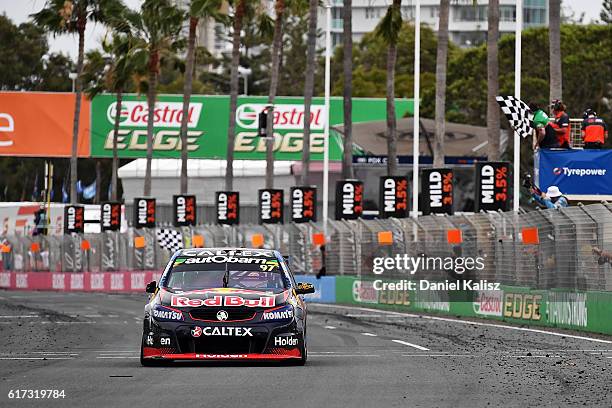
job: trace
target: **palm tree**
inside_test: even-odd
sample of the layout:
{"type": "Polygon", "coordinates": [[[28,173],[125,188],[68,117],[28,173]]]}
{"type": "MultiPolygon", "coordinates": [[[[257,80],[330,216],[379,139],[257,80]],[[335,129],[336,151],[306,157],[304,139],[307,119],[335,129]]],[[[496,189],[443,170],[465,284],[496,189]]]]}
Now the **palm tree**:
{"type": "Polygon", "coordinates": [[[435,138],[433,152],[433,164],[434,168],[438,168],[443,167],[445,163],[444,154],[445,121],[446,87],[448,47],[449,29],[449,16],[450,0],[441,0],[440,4],[437,40],[436,75],[435,102],[435,138]]]}
{"type": "Polygon", "coordinates": [[[551,101],[557,99],[562,100],[562,74],[561,51],[560,44],[561,4],[561,0],[549,0],[549,49],[550,69],[549,73],[550,79],[550,92],[549,97],[551,101]]]}
{"type": "Polygon", "coordinates": [[[317,15],[319,0],[309,0],[309,13],[308,22],[307,45],[307,52],[306,67],[304,89],[304,125],[303,140],[302,163],[302,171],[301,184],[307,186],[309,174],[310,152],[310,124],[311,106],[314,89],[314,82],[316,58],[317,19],[317,15]]]}
{"type": "Polygon", "coordinates": [[[347,179],[353,178],[352,148],[353,150],[352,127],[352,51],[353,47],[352,36],[352,0],[343,0],[343,110],[344,134],[342,172],[344,178],[347,179]]]}
{"type": "Polygon", "coordinates": [[[103,92],[108,91],[116,94],[116,99],[113,137],[113,150],[111,184],[112,197],[109,198],[113,201],[117,201],[118,197],[118,136],[122,106],[123,94],[129,86],[133,76],[139,69],[134,60],[129,57],[133,42],[130,37],[122,33],[115,33],[110,40],[105,39],[102,43],[102,49],[106,55],[102,55],[98,50],[87,53],[87,61],[84,66],[83,81],[86,87],[85,92],[90,99],[103,92]]]}
{"type": "Polygon", "coordinates": [[[498,50],[499,28],[499,0],[490,0],[488,4],[488,21],[487,44],[487,123],[488,145],[488,159],[491,161],[497,161],[500,157],[500,118],[499,107],[495,99],[498,94],[499,88],[499,71],[498,50]]]}
{"type": "Polygon", "coordinates": [[[395,106],[395,68],[397,56],[397,44],[402,23],[401,8],[401,0],[393,0],[385,15],[376,28],[376,35],[380,36],[388,46],[387,53],[386,99],[387,123],[387,145],[388,149],[387,166],[388,175],[393,176],[397,174],[397,136],[395,106]]]}
{"type": "Polygon", "coordinates": [[[246,8],[246,0],[238,0],[233,3],[234,7],[232,42],[232,54],[230,76],[230,108],[226,162],[225,188],[227,192],[233,190],[233,168],[234,146],[236,120],[235,116],[237,108],[237,103],[239,82],[238,69],[240,62],[240,47],[241,43],[240,39],[246,8]]]}
{"type": "Polygon", "coordinates": [[[266,188],[269,189],[273,188],[274,180],[273,174],[274,168],[273,148],[274,144],[273,125],[273,107],[278,86],[280,63],[280,52],[282,44],[282,37],[283,33],[282,29],[285,10],[285,0],[275,0],[275,13],[272,55],[269,90],[267,103],[269,104],[266,132],[266,188]]]}
{"type": "Polygon", "coordinates": [[[151,192],[151,167],[153,152],[153,139],[154,113],[157,94],[157,82],[160,71],[160,62],[162,58],[173,54],[182,47],[182,41],[180,35],[184,18],[184,13],[173,5],[170,0],[145,0],[142,5],[140,13],[126,11],[123,23],[117,26],[118,30],[130,32],[135,38],[132,56],[136,61],[146,61],[147,71],[147,102],[148,106],[147,125],[147,142],[146,165],[143,195],[150,196],[151,192]]]}
{"type": "Polygon", "coordinates": [[[77,177],[77,154],[82,91],[82,76],[84,60],[84,49],[85,33],[87,22],[91,21],[104,23],[108,21],[109,17],[120,12],[124,7],[121,0],[47,0],[43,9],[32,15],[35,23],[54,34],[76,33],[78,37],[77,75],[75,89],[76,95],[73,124],[71,157],[70,162],[70,199],[73,204],[77,202],[77,193],[76,189],[77,177]]]}
{"type": "Polygon", "coordinates": [[[188,177],[187,172],[188,150],[187,137],[188,115],[190,100],[192,92],[192,85],[195,57],[195,44],[197,27],[200,19],[211,18],[219,18],[218,12],[221,6],[221,0],[191,0],[188,14],[189,20],[189,27],[184,86],[183,101],[183,112],[180,131],[181,143],[181,165],[180,188],[181,194],[187,194],[188,190],[188,177]]]}

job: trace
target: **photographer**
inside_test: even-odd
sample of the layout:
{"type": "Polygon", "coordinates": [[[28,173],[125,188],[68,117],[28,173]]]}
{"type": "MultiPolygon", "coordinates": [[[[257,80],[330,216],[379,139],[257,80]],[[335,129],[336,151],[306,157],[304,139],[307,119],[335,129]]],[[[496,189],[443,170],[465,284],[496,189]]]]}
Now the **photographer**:
{"type": "Polygon", "coordinates": [[[564,208],[569,206],[569,202],[567,198],[563,195],[557,186],[549,186],[545,194],[536,186],[531,182],[531,175],[527,174],[523,181],[523,186],[529,189],[532,195],[536,202],[541,205],[547,208],[564,208]]]}

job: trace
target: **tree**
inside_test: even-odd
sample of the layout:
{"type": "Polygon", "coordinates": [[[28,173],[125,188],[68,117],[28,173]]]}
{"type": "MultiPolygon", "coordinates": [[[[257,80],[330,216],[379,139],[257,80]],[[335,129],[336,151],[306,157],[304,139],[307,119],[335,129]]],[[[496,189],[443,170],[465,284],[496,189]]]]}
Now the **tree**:
{"type": "Polygon", "coordinates": [[[561,41],[560,37],[561,17],[561,0],[549,0],[549,49],[550,85],[549,102],[557,99],[562,100],[562,77],[561,54],[561,41]]]}
{"type": "Polygon", "coordinates": [[[75,109],[74,114],[72,147],[70,163],[70,199],[72,203],[76,203],[77,199],[76,185],[77,181],[77,156],[80,112],[81,108],[82,86],[81,76],[83,68],[85,31],[88,20],[101,23],[108,21],[110,15],[119,13],[124,7],[120,0],[47,0],[43,9],[32,16],[37,24],[55,34],[74,33],[78,34],[78,49],[75,109]]]}
{"type": "Polygon", "coordinates": [[[603,23],[608,24],[612,24],[612,0],[604,0],[603,2],[602,9],[600,13],[600,18],[603,23]]]}
{"type": "Polygon", "coordinates": [[[112,196],[108,198],[114,201],[118,201],[118,151],[117,147],[122,106],[123,94],[130,83],[134,74],[143,68],[131,55],[134,40],[130,36],[123,33],[116,33],[110,39],[106,37],[102,44],[103,55],[97,50],[88,53],[83,76],[83,81],[86,87],[86,93],[90,99],[104,91],[115,93],[116,97],[113,137],[111,181],[112,196]]]}
{"type": "Polygon", "coordinates": [[[317,22],[317,15],[319,0],[309,0],[308,21],[307,48],[306,66],[304,88],[304,121],[303,140],[302,163],[302,170],[301,185],[308,185],[310,158],[310,120],[312,99],[314,91],[316,56],[317,22]]]}
{"type": "Polygon", "coordinates": [[[146,0],[142,5],[140,13],[128,12],[123,17],[124,23],[117,26],[118,30],[131,34],[134,39],[134,46],[130,56],[137,61],[146,61],[147,81],[146,87],[148,108],[147,123],[147,158],[143,194],[149,197],[151,193],[151,168],[153,152],[153,139],[154,115],[157,92],[157,83],[160,72],[161,60],[172,55],[178,50],[182,48],[183,44],[180,33],[184,19],[184,13],[173,5],[170,0],[146,0]]]}
{"type": "Polygon", "coordinates": [[[499,107],[495,98],[499,93],[499,63],[497,43],[499,40],[499,0],[489,0],[488,16],[487,45],[487,133],[489,142],[488,149],[488,160],[495,161],[499,160],[499,131],[500,127],[499,118],[499,107]]]}
{"type": "Polygon", "coordinates": [[[187,173],[188,151],[187,134],[189,105],[192,92],[192,86],[194,70],[196,32],[198,24],[201,19],[212,18],[219,18],[218,12],[221,6],[221,0],[191,0],[188,14],[189,20],[189,30],[187,44],[186,66],[184,78],[183,107],[183,113],[181,121],[180,135],[181,141],[181,165],[180,188],[181,195],[188,193],[188,177],[187,173]]]}
{"type": "Polygon", "coordinates": [[[401,5],[401,0],[394,0],[389,7],[386,14],[379,23],[376,29],[376,34],[384,39],[387,46],[386,81],[386,100],[387,144],[388,149],[387,160],[387,172],[389,176],[394,176],[397,172],[397,129],[395,109],[395,68],[397,56],[397,44],[400,31],[402,26],[401,5]]]}
{"type": "Polygon", "coordinates": [[[282,42],[283,28],[283,22],[285,10],[285,0],[275,0],[275,11],[274,30],[272,48],[272,56],[270,74],[270,80],[267,104],[269,104],[266,131],[266,179],[265,184],[268,189],[273,188],[274,180],[274,162],[273,151],[275,138],[273,131],[274,109],[273,107],[276,96],[279,76],[280,62],[280,54],[282,42]]]}
{"type": "Polygon", "coordinates": [[[435,94],[435,137],[433,151],[433,164],[434,168],[438,168],[443,167],[445,163],[444,152],[446,102],[446,87],[447,65],[448,49],[449,27],[449,18],[450,0],[441,0],[440,4],[438,29],[437,38],[436,77],[435,94]]]}
{"type": "Polygon", "coordinates": [[[348,179],[353,178],[352,147],[353,143],[352,134],[352,108],[353,86],[353,51],[352,28],[352,0],[343,0],[343,10],[342,14],[343,18],[343,105],[344,127],[343,159],[342,164],[342,172],[343,178],[348,179]]]}

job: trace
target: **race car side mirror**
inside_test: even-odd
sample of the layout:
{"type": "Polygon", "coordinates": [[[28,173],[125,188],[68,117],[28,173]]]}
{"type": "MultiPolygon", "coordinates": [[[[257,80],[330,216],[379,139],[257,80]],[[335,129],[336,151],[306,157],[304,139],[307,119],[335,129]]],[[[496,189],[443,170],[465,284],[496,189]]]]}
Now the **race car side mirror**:
{"type": "Polygon", "coordinates": [[[315,293],[315,289],[314,285],[310,283],[306,283],[298,282],[295,291],[298,294],[310,294],[315,293]]]}
{"type": "Polygon", "coordinates": [[[145,288],[146,293],[155,293],[155,292],[157,288],[157,283],[156,281],[152,281],[147,284],[146,289],[145,288]]]}

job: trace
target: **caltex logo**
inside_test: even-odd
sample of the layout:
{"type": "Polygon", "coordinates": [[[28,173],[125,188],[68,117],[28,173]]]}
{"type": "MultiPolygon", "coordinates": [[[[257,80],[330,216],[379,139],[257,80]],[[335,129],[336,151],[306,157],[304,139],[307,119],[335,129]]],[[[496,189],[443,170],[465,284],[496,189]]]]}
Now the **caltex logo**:
{"type": "Polygon", "coordinates": [[[202,334],[202,328],[197,326],[191,330],[191,335],[196,338],[200,337],[202,334]]]}

